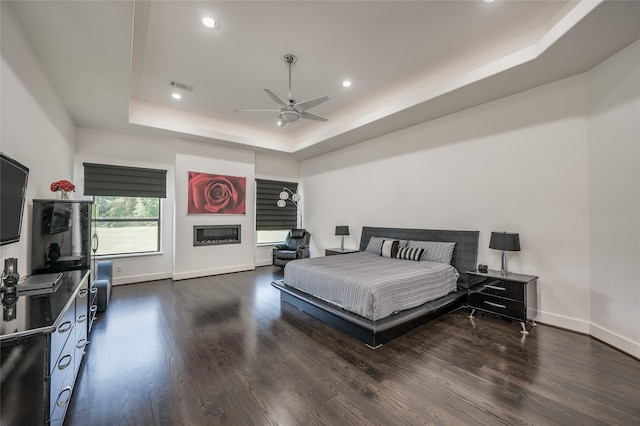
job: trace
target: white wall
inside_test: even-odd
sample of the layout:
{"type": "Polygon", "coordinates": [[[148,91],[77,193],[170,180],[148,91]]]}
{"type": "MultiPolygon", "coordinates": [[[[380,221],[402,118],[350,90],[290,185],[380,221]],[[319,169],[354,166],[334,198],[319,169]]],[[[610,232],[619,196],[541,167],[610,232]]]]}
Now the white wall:
{"type": "Polygon", "coordinates": [[[315,237],[314,255],[318,255],[325,248],[339,244],[332,231],[336,225],[350,225],[352,235],[345,244],[357,248],[362,225],[443,229],[467,229],[480,231],[478,261],[496,269],[500,268],[500,253],[488,248],[490,233],[494,231],[520,232],[522,252],[510,254],[510,270],[538,276],[539,320],[587,333],[590,319],[590,299],[587,165],[586,76],[580,76],[560,81],[494,102],[391,134],[318,158],[303,162],[301,170],[303,186],[306,194],[305,222],[315,237]]]}
{"type": "Polygon", "coordinates": [[[640,280],[634,268],[640,260],[640,40],[584,75],[572,77],[363,143],[301,163],[301,178],[306,196],[305,224],[315,236],[311,254],[321,255],[324,248],[336,246],[339,240],[333,234],[334,225],[349,225],[352,232],[345,245],[357,248],[362,225],[480,230],[478,261],[498,270],[500,263],[499,252],[487,248],[491,231],[520,232],[522,252],[510,254],[510,270],[538,276],[538,321],[593,335],[640,358],[640,280]]]}
{"type": "Polygon", "coordinates": [[[637,267],[640,263],[640,41],[638,41],[590,71],[589,184],[589,193],[591,257],[591,334],[628,352],[640,357],[640,280],[637,267]]]}
{"type": "Polygon", "coordinates": [[[176,207],[174,235],[175,242],[174,279],[181,279],[254,269],[255,237],[254,229],[255,169],[255,153],[251,151],[219,147],[206,143],[178,139],[175,160],[175,193],[176,207]],[[187,214],[188,176],[189,171],[204,173],[246,177],[246,215],[217,215],[207,214],[191,215],[187,214]],[[241,244],[236,244],[193,247],[193,225],[224,225],[241,225],[241,244]]]}
{"type": "Polygon", "coordinates": [[[174,182],[175,139],[147,138],[133,136],[105,131],[78,127],[77,132],[76,170],[75,174],[78,178],[78,199],[83,192],[84,186],[83,175],[83,162],[161,169],[167,170],[167,198],[161,200],[161,213],[162,229],[161,254],[119,257],[109,258],[114,262],[113,281],[115,285],[127,283],[146,281],[168,278],[172,277],[173,269],[174,182]]]}
{"type": "Polygon", "coordinates": [[[9,3],[0,1],[1,24],[0,29],[0,40],[2,61],[0,71],[0,148],[5,154],[27,166],[30,170],[29,179],[26,193],[26,205],[23,217],[22,235],[19,242],[6,245],[0,247],[0,259],[14,257],[18,259],[18,272],[22,277],[30,271],[30,257],[31,223],[33,199],[44,198],[56,198],[49,188],[52,182],[63,179],[75,182],[73,173],[74,153],[76,143],[75,126],[55,89],[35,55],[16,19],[9,3]]]}

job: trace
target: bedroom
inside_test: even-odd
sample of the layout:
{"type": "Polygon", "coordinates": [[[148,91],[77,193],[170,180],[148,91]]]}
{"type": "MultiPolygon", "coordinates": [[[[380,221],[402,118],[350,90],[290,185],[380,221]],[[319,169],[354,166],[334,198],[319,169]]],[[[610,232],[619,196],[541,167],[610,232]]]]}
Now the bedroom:
{"type": "MultiPolygon", "coordinates": [[[[352,235],[345,245],[357,248],[358,229],[365,225],[465,229],[481,230],[478,259],[493,268],[499,267],[499,254],[488,248],[488,237],[491,231],[510,230],[520,233],[523,251],[510,257],[511,269],[539,276],[539,321],[594,336],[636,357],[640,357],[640,310],[640,288],[634,266],[640,256],[638,242],[640,209],[637,118],[640,100],[638,85],[640,46],[637,41],[589,71],[360,143],[322,156],[300,161],[287,156],[241,149],[162,134],[146,135],[125,133],[75,125],[11,11],[2,3],[2,150],[42,171],[30,177],[28,198],[46,197],[49,182],[66,177],[79,183],[83,161],[121,162],[123,153],[135,165],[168,169],[168,190],[176,195],[164,202],[163,255],[119,260],[120,272],[115,272],[115,284],[175,277],[179,278],[228,272],[268,263],[270,250],[251,245],[251,234],[241,252],[213,257],[194,250],[189,241],[174,241],[173,232],[189,232],[196,220],[183,214],[177,200],[184,199],[185,172],[193,168],[246,176],[249,181],[257,177],[301,181],[304,193],[304,224],[313,233],[312,250],[317,254],[339,243],[332,232],[336,225],[350,225],[352,235]],[[446,211],[434,206],[447,205],[446,211]]],[[[2,257],[26,257],[28,242],[24,240],[2,248],[2,257]]],[[[243,228],[252,229],[251,213],[242,219],[243,228]]]]}

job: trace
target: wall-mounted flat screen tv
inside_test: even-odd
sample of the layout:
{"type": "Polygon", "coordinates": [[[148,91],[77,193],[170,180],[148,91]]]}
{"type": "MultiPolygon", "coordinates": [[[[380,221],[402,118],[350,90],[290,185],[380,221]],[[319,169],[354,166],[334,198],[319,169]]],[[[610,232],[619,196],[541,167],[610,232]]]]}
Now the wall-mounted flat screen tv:
{"type": "Polygon", "coordinates": [[[26,166],[7,156],[3,153],[0,153],[0,245],[16,242],[20,240],[21,229],[25,200],[25,193],[27,185],[29,170],[26,166]]]}

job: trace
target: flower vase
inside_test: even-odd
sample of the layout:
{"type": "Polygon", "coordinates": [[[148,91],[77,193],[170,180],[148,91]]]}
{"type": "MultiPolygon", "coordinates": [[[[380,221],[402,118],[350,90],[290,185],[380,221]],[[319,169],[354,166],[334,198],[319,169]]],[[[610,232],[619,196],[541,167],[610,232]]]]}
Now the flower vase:
{"type": "Polygon", "coordinates": [[[60,195],[60,199],[63,200],[68,200],[69,198],[68,192],[63,190],[59,190],[61,191],[58,191],[60,195]]]}

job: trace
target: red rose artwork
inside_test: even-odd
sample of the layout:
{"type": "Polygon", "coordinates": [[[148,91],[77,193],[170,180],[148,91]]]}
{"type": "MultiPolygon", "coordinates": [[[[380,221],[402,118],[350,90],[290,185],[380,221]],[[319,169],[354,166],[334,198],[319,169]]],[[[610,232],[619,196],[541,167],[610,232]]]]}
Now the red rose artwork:
{"type": "Polygon", "coordinates": [[[218,175],[194,172],[189,172],[188,191],[188,214],[245,214],[246,177],[241,177],[218,175]]]}

